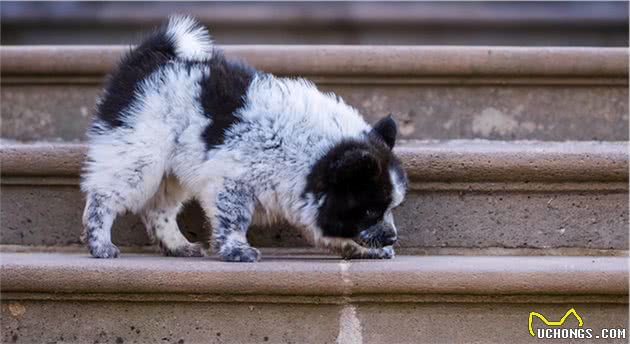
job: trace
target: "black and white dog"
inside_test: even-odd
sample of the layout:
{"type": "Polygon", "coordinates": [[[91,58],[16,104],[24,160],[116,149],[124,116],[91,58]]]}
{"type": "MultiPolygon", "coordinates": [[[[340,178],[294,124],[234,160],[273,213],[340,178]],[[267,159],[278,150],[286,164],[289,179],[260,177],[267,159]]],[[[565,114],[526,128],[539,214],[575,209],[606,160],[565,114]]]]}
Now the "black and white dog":
{"type": "Polygon", "coordinates": [[[213,44],[206,29],[190,17],[178,16],[171,19],[125,56],[113,74],[97,107],[94,121],[88,133],[89,149],[82,177],[82,188],[87,198],[83,218],[86,239],[92,256],[100,258],[115,258],[120,251],[111,241],[111,226],[117,215],[129,210],[140,215],[151,237],[158,242],[164,254],[172,256],[204,256],[203,245],[191,243],[179,232],[176,217],[184,201],[195,198],[200,202],[213,229],[213,246],[224,261],[254,262],[260,259],[260,252],[248,244],[246,234],[251,223],[272,224],[281,219],[298,228],[313,245],[330,249],[346,258],[391,258],[395,254],[391,246],[398,238],[391,210],[401,203],[406,193],[407,179],[400,162],[392,153],[398,129],[392,117],[385,117],[373,127],[367,124],[357,111],[334,95],[322,93],[311,83],[302,79],[278,78],[236,61],[227,60],[213,44]]]}

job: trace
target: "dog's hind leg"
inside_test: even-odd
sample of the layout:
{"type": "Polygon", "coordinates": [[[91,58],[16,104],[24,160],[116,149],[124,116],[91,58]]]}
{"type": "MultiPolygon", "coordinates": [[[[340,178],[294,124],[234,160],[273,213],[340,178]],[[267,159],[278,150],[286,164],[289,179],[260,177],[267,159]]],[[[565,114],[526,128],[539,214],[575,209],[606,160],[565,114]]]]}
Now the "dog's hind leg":
{"type": "Polygon", "coordinates": [[[111,227],[117,214],[121,211],[119,206],[122,196],[107,192],[92,192],[87,194],[86,204],[83,215],[84,233],[82,239],[87,242],[91,255],[97,258],[115,258],[119,256],[120,250],[111,242],[111,227]]]}
{"type": "Polygon", "coordinates": [[[182,206],[183,202],[189,198],[189,194],[181,185],[175,177],[167,176],[163,180],[158,191],[154,196],[147,204],[142,212],[142,219],[151,238],[155,241],[157,241],[162,252],[166,256],[193,257],[200,257],[205,255],[205,249],[200,243],[190,243],[183,235],[179,229],[177,222],[177,216],[182,206]]]}
{"type": "Polygon", "coordinates": [[[116,258],[119,254],[119,249],[111,242],[111,228],[116,216],[126,211],[139,212],[159,188],[164,172],[164,161],[150,150],[143,146],[130,144],[117,144],[99,145],[93,144],[90,148],[82,182],[82,188],[86,195],[86,205],[83,216],[84,232],[84,238],[87,242],[91,255],[98,258],[116,258]]]}

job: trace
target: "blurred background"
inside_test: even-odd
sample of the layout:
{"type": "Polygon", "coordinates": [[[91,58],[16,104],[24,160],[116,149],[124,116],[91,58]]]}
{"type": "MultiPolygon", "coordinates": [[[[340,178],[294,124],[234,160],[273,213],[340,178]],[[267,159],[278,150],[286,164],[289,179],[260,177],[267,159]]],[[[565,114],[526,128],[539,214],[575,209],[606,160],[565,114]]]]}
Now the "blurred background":
{"type": "Polygon", "coordinates": [[[413,45],[500,45],[523,46],[628,46],[628,2],[397,2],[305,2],[301,3],[279,2],[65,2],[2,2],[2,43],[6,45],[49,44],[126,44],[136,41],[139,32],[156,24],[172,13],[193,14],[210,27],[217,42],[221,44],[358,44],[413,45]]]}

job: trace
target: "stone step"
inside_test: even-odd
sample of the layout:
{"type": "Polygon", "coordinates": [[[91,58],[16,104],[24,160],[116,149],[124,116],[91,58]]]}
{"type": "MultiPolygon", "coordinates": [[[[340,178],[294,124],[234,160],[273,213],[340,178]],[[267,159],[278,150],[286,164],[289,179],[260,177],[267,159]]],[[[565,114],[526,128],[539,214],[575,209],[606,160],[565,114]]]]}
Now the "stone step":
{"type": "MultiPolygon", "coordinates": [[[[542,140],[546,141],[587,140],[628,141],[628,50],[624,48],[499,47],[423,46],[280,46],[224,46],[228,55],[242,58],[262,70],[286,76],[305,76],[315,81],[321,89],[335,92],[364,113],[370,122],[391,112],[399,122],[402,137],[408,139],[453,139],[542,140]]],[[[105,74],[111,70],[125,48],[120,46],[5,46],[0,48],[1,70],[2,75],[0,97],[3,122],[0,134],[3,138],[21,140],[82,140],[105,74]]]]}
{"type": "MultiPolygon", "coordinates": [[[[624,254],[628,247],[628,142],[561,142],[456,140],[452,141],[417,141],[403,142],[396,149],[410,177],[410,190],[405,201],[395,212],[400,237],[399,252],[430,254],[468,254],[475,250],[488,254],[548,254],[609,255],[624,254]]],[[[59,246],[78,245],[81,231],[81,218],[84,202],[78,187],[79,172],[86,146],[82,144],[58,143],[5,143],[0,148],[2,167],[1,215],[3,226],[0,245],[59,246]]],[[[275,226],[271,228],[253,228],[249,234],[252,244],[261,247],[305,248],[310,246],[295,231],[285,226],[275,226]]],[[[113,241],[120,246],[143,246],[149,243],[142,224],[135,215],[125,215],[116,222],[113,232],[113,241]]],[[[178,219],[183,233],[194,241],[205,241],[209,231],[199,206],[191,202],[178,219]]]]}
{"type": "MultiPolygon", "coordinates": [[[[573,307],[582,320],[584,329],[590,328],[594,337],[603,328],[626,329],[626,339],[607,340],[606,343],[626,343],[628,334],[628,257],[523,257],[399,256],[390,261],[345,261],[329,257],[269,257],[256,264],[223,263],[211,258],[170,258],[129,254],[116,260],[99,260],[90,258],[85,254],[25,254],[0,252],[0,276],[2,280],[2,342],[142,343],[146,342],[177,343],[417,343],[429,341],[433,343],[531,343],[527,320],[531,312],[537,312],[551,321],[558,321],[573,307]]],[[[561,328],[578,328],[577,318],[569,317],[561,328]]],[[[533,317],[532,330],[548,328],[539,318],[533,317]]],[[[559,343],[574,342],[555,339],[559,343]]]]}

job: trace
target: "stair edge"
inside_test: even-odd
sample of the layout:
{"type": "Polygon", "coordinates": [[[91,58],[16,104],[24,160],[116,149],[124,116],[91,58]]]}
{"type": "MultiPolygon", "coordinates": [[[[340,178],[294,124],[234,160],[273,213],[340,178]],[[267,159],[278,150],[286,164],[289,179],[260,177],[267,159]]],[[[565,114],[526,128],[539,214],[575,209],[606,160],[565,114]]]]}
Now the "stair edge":
{"type": "MultiPolygon", "coordinates": [[[[589,142],[585,141],[565,142],[517,142],[474,140],[457,140],[457,145],[453,141],[437,142],[413,142],[396,148],[411,181],[426,182],[434,181],[447,182],[472,182],[476,181],[509,182],[517,181],[528,182],[540,181],[545,182],[628,182],[628,163],[629,159],[627,142],[589,142]]],[[[84,143],[5,143],[0,148],[0,159],[2,163],[2,176],[45,176],[78,177],[87,147],[84,143]]]]}
{"type": "Polygon", "coordinates": [[[90,258],[86,255],[1,253],[2,292],[106,293],[165,293],[184,294],[189,293],[243,295],[268,295],[339,296],[383,294],[417,295],[426,294],[505,295],[628,295],[628,257],[513,257],[401,256],[389,261],[347,261],[336,259],[304,259],[268,258],[257,264],[225,263],[208,258],[198,259],[152,257],[140,255],[128,255],[115,260],[99,260],[90,258]]]}

